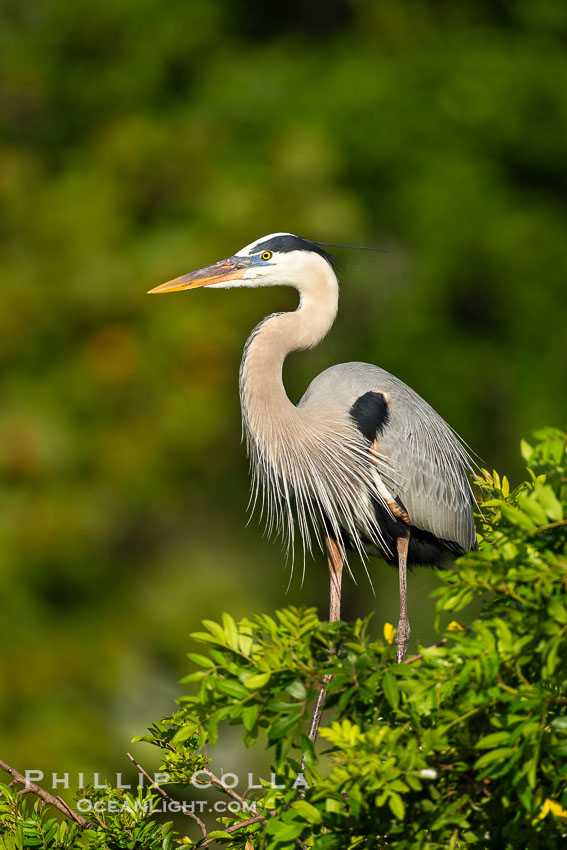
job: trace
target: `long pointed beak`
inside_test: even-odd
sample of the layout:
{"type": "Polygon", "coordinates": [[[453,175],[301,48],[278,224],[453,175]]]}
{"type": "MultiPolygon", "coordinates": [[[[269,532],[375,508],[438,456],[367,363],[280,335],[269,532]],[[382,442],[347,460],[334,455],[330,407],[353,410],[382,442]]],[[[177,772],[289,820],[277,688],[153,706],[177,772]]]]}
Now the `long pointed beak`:
{"type": "Polygon", "coordinates": [[[241,257],[232,257],[176,278],[151,289],[148,294],[153,294],[186,290],[228,281],[238,279],[242,277],[249,264],[241,257]]]}

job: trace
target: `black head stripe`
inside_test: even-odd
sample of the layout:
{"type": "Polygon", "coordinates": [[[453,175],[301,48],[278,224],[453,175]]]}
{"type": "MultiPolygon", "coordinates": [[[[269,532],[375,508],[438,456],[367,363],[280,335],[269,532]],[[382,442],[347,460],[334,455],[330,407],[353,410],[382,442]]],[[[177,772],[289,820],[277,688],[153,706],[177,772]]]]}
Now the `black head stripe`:
{"type": "Polygon", "coordinates": [[[325,259],[332,267],[336,267],[336,261],[334,257],[320,246],[301,237],[290,234],[283,234],[265,240],[255,245],[253,250],[254,254],[266,251],[279,252],[283,253],[293,251],[304,251],[316,253],[325,259]]]}

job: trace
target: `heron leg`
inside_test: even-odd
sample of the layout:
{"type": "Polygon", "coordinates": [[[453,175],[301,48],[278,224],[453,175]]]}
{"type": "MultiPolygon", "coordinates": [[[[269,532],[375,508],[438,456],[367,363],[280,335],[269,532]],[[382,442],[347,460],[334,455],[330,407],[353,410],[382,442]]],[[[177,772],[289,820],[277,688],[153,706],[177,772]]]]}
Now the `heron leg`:
{"type": "Polygon", "coordinates": [[[406,657],[410,634],[410,626],[407,614],[407,557],[409,546],[410,535],[408,530],[407,535],[397,538],[397,548],[399,572],[400,613],[396,633],[395,641],[397,649],[396,656],[397,663],[402,663],[406,657]]]}
{"type": "Polygon", "coordinates": [[[345,550],[337,541],[330,537],[326,537],[326,544],[327,556],[330,578],[330,598],[329,621],[332,622],[340,620],[342,574],[345,557],[345,550]]]}
{"type": "MultiPolygon", "coordinates": [[[[326,536],[326,549],[330,580],[330,599],[329,622],[340,620],[342,574],[345,557],[345,550],[334,538],[326,536]]],[[[319,691],[312,716],[308,736],[312,742],[316,740],[322,713],[322,708],[326,695],[326,686],[332,678],[330,674],[326,674],[323,678],[323,685],[319,691]]]]}

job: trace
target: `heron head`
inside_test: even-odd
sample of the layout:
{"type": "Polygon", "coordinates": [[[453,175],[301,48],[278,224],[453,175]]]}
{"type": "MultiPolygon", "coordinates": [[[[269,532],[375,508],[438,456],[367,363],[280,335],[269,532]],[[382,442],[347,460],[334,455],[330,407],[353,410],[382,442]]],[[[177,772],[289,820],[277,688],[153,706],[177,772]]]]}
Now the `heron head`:
{"type": "Polygon", "coordinates": [[[150,290],[150,294],[178,291],[206,286],[212,288],[252,287],[282,285],[298,286],[305,283],[305,278],[320,271],[323,263],[327,266],[334,264],[331,255],[318,245],[307,240],[289,233],[275,233],[261,238],[246,246],[229,258],[166,282],[150,290]]]}

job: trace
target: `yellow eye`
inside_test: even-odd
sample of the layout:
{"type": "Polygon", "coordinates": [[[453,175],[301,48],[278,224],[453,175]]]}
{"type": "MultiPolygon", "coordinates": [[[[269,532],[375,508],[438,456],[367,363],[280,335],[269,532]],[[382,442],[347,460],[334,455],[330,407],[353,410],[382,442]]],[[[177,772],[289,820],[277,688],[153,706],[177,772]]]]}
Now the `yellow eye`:
{"type": "Polygon", "coordinates": [[[269,260],[272,256],[272,252],[268,251],[266,251],[261,254],[261,258],[265,261],[269,260]]]}

